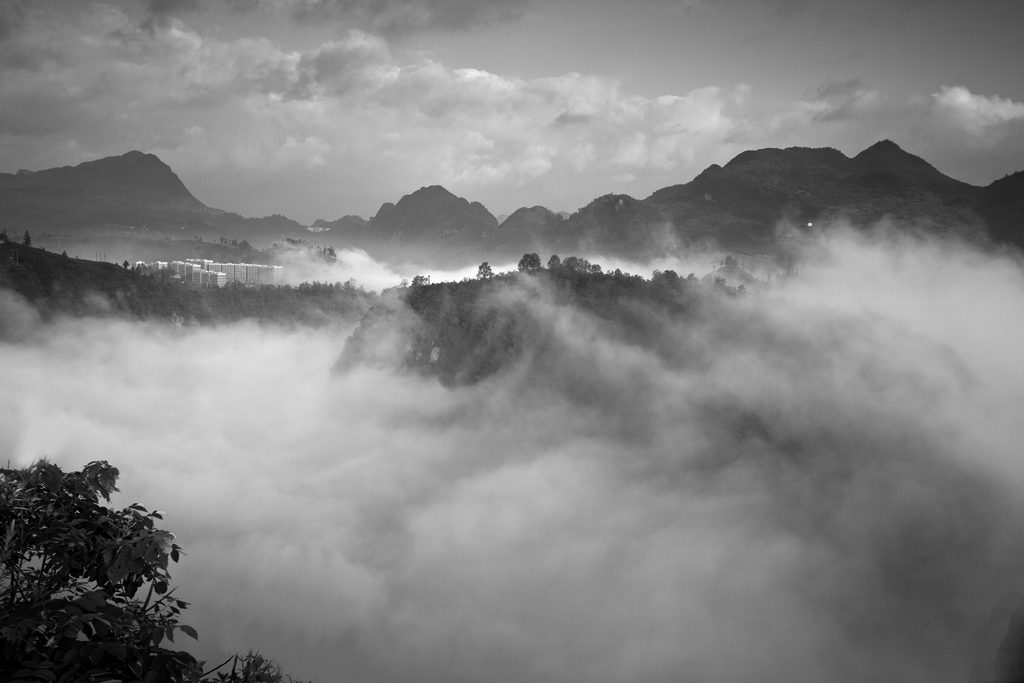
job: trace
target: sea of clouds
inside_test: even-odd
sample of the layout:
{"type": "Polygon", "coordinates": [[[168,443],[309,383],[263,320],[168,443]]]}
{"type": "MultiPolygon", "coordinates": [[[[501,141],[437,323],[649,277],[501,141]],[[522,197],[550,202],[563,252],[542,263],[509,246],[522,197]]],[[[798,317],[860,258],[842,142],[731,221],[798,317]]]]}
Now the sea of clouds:
{"type": "Polygon", "coordinates": [[[1019,256],[883,231],[868,236],[838,229],[807,239],[799,274],[757,294],[723,299],[663,328],[681,351],[674,358],[604,336],[586,315],[534,297],[576,359],[542,385],[518,368],[474,386],[448,389],[433,379],[368,368],[330,375],[352,323],[321,330],[268,328],[252,324],[196,329],[88,318],[43,324],[9,294],[1,304],[9,333],[0,346],[0,458],[19,466],[45,456],[68,470],[102,458],[121,468],[119,505],[137,501],[160,511],[187,554],[172,570],[179,596],[193,603],[183,619],[201,632],[196,654],[213,661],[253,647],[279,660],[288,673],[321,681],[581,681],[962,681],[988,674],[1001,636],[998,607],[1024,588],[1024,316],[1024,273],[1019,256]]]}

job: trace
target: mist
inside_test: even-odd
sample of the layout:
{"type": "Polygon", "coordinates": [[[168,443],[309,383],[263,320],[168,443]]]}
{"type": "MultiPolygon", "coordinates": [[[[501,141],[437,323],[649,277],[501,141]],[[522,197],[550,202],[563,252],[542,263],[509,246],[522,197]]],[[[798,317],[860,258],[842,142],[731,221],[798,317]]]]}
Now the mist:
{"type": "MultiPolygon", "coordinates": [[[[585,313],[556,304],[537,288],[511,288],[495,296],[528,299],[571,353],[540,382],[528,362],[473,386],[449,389],[430,378],[365,367],[330,375],[349,329],[275,329],[246,324],[205,329],[80,319],[42,325],[8,296],[2,310],[19,312],[17,331],[0,344],[0,457],[22,466],[44,456],[69,470],[103,458],[121,469],[119,506],[137,501],[166,513],[165,524],[188,554],[171,570],[180,596],[193,604],[182,618],[201,632],[196,655],[217,663],[234,650],[260,649],[293,675],[323,681],[965,681],[985,670],[992,648],[985,624],[1005,596],[1024,591],[1024,463],[1019,456],[1024,437],[1024,271],[1017,256],[888,231],[865,234],[838,229],[806,237],[799,273],[758,294],[725,298],[711,292],[692,319],[663,321],[672,355],[618,341],[585,313]]],[[[339,253],[359,274],[321,277],[391,287],[405,274],[339,253]]]]}

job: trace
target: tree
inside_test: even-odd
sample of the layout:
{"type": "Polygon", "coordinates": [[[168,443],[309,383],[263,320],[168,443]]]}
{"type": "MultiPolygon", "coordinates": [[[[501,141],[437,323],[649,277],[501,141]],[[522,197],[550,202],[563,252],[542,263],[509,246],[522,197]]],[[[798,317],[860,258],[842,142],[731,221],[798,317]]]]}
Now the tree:
{"type": "MultiPolygon", "coordinates": [[[[200,663],[192,655],[165,647],[180,632],[197,639],[195,630],[177,620],[189,603],[173,597],[168,566],[182,554],[172,534],[154,526],[162,516],[135,503],[119,511],[100,505],[100,496],[108,503],[120,472],[106,462],[91,462],[79,472],[64,473],[58,466],[42,461],[24,469],[0,469],[0,680],[12,682],[146,680],[192,683],[216,680],[242,682],[234,672],[229,677],[207,678],[200,663]]],[[[281,681],[281,677],[272,664],[251,655],[233,660],[258,669],[266,676],[244,679],[255,681],[281,681]]]]}
{"type": "Polygon", "coordinates": [[[9,240],[6,230],[4,229],[5,230],[0,230],[0,242],[8,242],[9,240]]]}
{"type": "Polygon", "coordinates": [[[425,286],[430,284],[430,276],[417,275],[413,277],[411,285],[414,287],[420,287],[425,286]]]}
{"type": "Polygon", "coordinates": [[[481,263],[478,269],[477,275],[477,279],[489,279],[493,277],[493,272],[487,261],[481,263]]]}
{"type": "Polygon", "coordinates": [[[663,272],[658,270],[653,270],[651,281],[656,284],[671,285],[678,283],[680,279],[677,273],[672,270],[667,270],[663,272]]]}
{"type": "Polygon", "coordinates": [[[31,247],[31,238],[28,230],[26,230],[24,234],[22,244],[27,247],[31,247]]]}
{"type": "Polygon", "coordinates": [[[553,254],[550,258],[547,263],[547,269],[553,269],[558,268],[561,264],[560,259],[557,254],[553,254]]]}
{"type": "Polygon", "coordinates": [[[602,271],[600,264],[592,264],[585,258],[573,256],[568,256],[562,264],[566,269],[583,274],[600,274],[602,271]]]}
{"type": "Polygon", "coordinates": [[[125,259],[122,265],[124,269],[128,269],[130,265],[127,259],[125,259]]]}
{"type": "Polygon", "coordinates": [[[518,265],[518,270],[522,272],[529,272],[539,270],[541,267],[541,263],[539,255],[535,253],[529,253],[523,255],[518,265]]]}

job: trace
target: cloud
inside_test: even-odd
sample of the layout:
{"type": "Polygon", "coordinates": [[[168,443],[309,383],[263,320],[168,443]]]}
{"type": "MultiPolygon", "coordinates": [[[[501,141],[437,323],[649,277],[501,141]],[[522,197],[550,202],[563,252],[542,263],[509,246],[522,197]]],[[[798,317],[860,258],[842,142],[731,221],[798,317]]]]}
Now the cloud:
{"type": "MultiPolygon", "coordinates": [[[[354,213],[365,214],[419,186],[440,183],[501,213],[537,203],[572,209],[615,187],[614,178],[629,178],[638,194],[684,180],[745,150],[769,146],[834,146],[851,155],[885,137],[957,168],[980,166],[979,149],[995,154],[1008,172],[1023,139],[1016,103],[951,87],[932,97],[894,97],[856,79],[829,81],[802,99],[780,100],[747,84],[717,84],[649,97],[630,92],[623,81],[605,74],[567,73],[525,78],[469,67],[455,69],[428,54],[404,51],[369,21],[318,44],[289,47],[261,35],[230,37],[190,25],[175,10],[185,5],[159,5],[160,20],[147,24],[134,12],[96,3],[70,12],[45,11],[35,4],[24,9],[32,30],[12,33],[1,49],[0,153],[15,169],[59,166],[140,149],[160,155],[207,204],[252,215],[283,213],[303,221],[354,213]],[[905,132],[905,120],[922,120],[915,132],[905,132]],[[971,135],[951,135],[958,127],[971,135]]],[[[346,13],[418,12],[434,23],[447,12],[460,13],[461,4],[275,3],[268,0],[254,10],[279,15],[297,11],[338,18],[346,13]]],[[[474,17],[504,12],[507,6],[485,3],[463,15],[474,17]]]]}
{"type": "Polygon", "coordinates": [[[291,14],[299,22],[306,23],[327,21],[356,22],[371,30],[388,35],[425,30],[464,30],[490,23],[518,20],[529,6],[529,0],[295,0],[290,0],[286,3],[290,8],[291,14]]]}
{"type": "Polygon", "coordinates": [[[14,33],[18,31],[24,26],[25,20],[25,2],[17,0],[8,0],[0,4],[0,41],[7,39],[14,33]]]}
{"type": "Polygon", "coordinates": [[[44,454],[68,468],[107,458],[122,471],[120,505],[135,501],[166,511],[166,524],[189,553],[172,570],[206,658],[253,646],[281,659],[288,673],[318,680],[462,681],[861,680],[960,681],[970,677],[982,627],[1003,593],[1020,589],[1024,478],[1019,456],[1024,368],[1014,361],[1024,339],[1024,273],[1014,259],[885,232],[873,239],[838,229],[807,241],[801,272],[764,296],[704,300],[682,319],[662,318],[641,306],[631,313],[631,331],[562,303],[539,287],[499,293],[496,306],[527,301],[548,342],[521,367],[477,386],[448,389],[429,379],[364,367],[334,378],[328,373],[350,328],[281,331],[245,325],[183,330],[113,321],[67,320],[41,328],[31,321],[0,353],[0,457],[22,465],[44,454]]]}
{"type": "Polygon", "coordinates": [[[994,95],[990,97],[975,94],[963,86],[943,86],[938,93],[932,95],[934,105],[937,111],[958,123],[972,135],[981,136],[988,134],[997,129],[1003,129],[1012,125],[1020,125],[1024,120],[1024,104],[994,95]]]}
{"type": "Polygon", "coordinates": [[[199,7],[198,0],[149,0],[147,7],[147,11],[154,15],[175,15],[181,12],[194,10],[199,7]]]}

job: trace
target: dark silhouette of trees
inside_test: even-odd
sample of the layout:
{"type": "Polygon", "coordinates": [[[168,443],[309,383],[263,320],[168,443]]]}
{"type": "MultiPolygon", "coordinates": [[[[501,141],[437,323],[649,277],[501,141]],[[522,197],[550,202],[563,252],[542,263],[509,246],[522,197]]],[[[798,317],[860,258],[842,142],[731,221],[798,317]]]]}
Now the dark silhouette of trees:
{"type": "Polygon", "coordinates": [[[680,278],[676,272],[672,270],[661,271],[660,270],[653,271],[651,281],[656,284],[663,284],[672,285],[677,284],[680,280],[680,278]]]}
{"type": "Polygon", "coordinates": [[[489,279],[493,277],[493,273],[492,269],[489,265],[489,263],[485,261],[486,262],[481,263],[478,269],[477,275],[477,279],[489,279]]]}
{"type": "Polygon", "coordinates": [[[557,254],[553,254],[549,259],[547,263],[547,269],[553,269],[558,268],[561,264],[560,258],[557,254]]]}
{"type": "Polygon", "coordinates": [[[22,242],[23,246],[30,247],[31,245],[31,238],[28,230],[25,230],[22,242]]]}
{"type": "Polygon", "coordinates": [[[0,680],[21,683],[49,681],[171,681],[182,683],[225,681],[282,681],[278,667],[255,654],[233,658],[205,674],[202,663],[186,652],[170,649],[176,633],[198,638],[195,629],[177,620],[188,603],[173,596],[168,566],[180,558],[181,550],[170,533],[155,526],[161,515],[135,503],[118,511],[100,504],[100,496],[108,503],[120,472],[106,462],[91,462],[80,472],[66,472],[43,460],[25,469],[0,469],[0,569],[0,680]],[[234,659],[232,673],[208,676],[234,659]],[[248,669],[250,677],[239,677],[248,669]]]}
{"type": "Polygon", "coordinates": [[[582,274],[600,274],[602,271],[600,264],[592,264],[585,258],[573,256],[569,256],[561,263],[562,267],[574,272],[582,274]]]}
{"type": "Polygon", "coordinates": [[[6,230],[0,230],[0,242],[8,242],[9,240],[6,230]]]}
{"type": "Polygon", "coordinates": [[[529,272],[536,271],[541,269],[541,261],[539,255],[535,253],[528,253],[523,255],[518,265],[518,270],[522,272],[529,272]]]}

